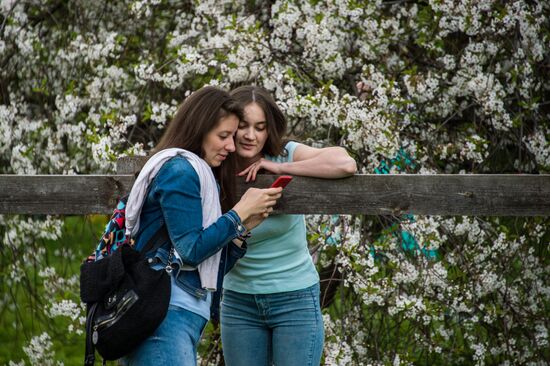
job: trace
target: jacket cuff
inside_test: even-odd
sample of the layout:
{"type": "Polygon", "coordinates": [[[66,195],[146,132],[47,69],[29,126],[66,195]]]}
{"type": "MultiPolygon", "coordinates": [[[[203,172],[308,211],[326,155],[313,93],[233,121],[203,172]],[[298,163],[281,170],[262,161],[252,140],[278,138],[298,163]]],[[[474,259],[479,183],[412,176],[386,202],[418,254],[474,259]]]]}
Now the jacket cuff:
{"type": "Polygon", "coordinates": [[[224,214],[233,224],[235,229],[235,235],[233,239],[237,237],[242,238],[240,237],[245,237],[248,232],[248,230],[244,226],[241,221],[240,217],[238,215],[234,210],[231,210],[224,214]]]}

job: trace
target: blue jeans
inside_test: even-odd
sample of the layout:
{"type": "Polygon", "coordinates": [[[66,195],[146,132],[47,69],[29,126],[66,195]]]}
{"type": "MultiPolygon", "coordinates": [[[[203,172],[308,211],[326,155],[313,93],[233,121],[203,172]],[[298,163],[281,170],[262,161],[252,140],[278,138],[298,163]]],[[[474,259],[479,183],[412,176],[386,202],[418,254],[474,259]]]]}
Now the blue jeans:
{"type": "Polygon", "coordinates": [[[253,295],[240,293],[228,290],[223,291],[221,314],[221,329],[224,358],[227,366],[294,366],[319,365],[323,349],[324,332],[322,315],[320,309],[320,288],[318,283],[306,289],[288,292],[269,294],[253,295]]]}
{"type": "Polygon", "coordinates": [[[120,361],[124,365],[156,366],[158,365],[169,366],[173,365],[184,366],[196,366],[197,346],[201,335],[207,322],[207,320],[201,316],[177,306],[170,305],[166,316],[162,323],[156,330],[153,335],[146,339],[137,349],[122,360],[120,361]]]}

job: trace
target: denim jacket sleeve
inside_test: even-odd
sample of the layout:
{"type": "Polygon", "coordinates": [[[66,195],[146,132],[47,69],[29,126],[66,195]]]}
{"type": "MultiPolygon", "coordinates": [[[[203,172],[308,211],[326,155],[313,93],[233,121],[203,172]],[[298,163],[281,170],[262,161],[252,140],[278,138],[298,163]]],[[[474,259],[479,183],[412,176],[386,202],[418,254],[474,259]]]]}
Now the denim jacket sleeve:
{"type": "Polygon", "coordinates": [[[230,242],[227,248],[228,252],[227,261],[225,268],[224,274],[226,274],[233,268],[237,261],[245,255],[247,247],[246,246],[246,242],[243,242],[242,246],[240,247],[234,243],[230,242]]]}
{"type": "Polygon", "coordinates": [[[158,201],[162,210],[162,214],[172,243],[185,264],[195,267],[207,258],[214,254],[245,230],[241,223],[239,216],[232,210],[222,216],[215,222],[206,228],[202,227],[202,208],[200,192],[200,182],[197,174],[188,161],[182,157],[175,157],[165,163],[156,176],[153,187],[153,195],[158,201]]]}
{"type": "Polygon", "coordinates": [[[219,323],[219,308],[221,297],[223,278],[233,267],[237,261],[245,255],[247,247],[245,241],[241,247],[239,247],[231,241],[228,246],[224,248],[222,254],[221,269],[218,273],[217,286],[217,291],[215,291],[212,298],[211,310],[210,314],[211,318],[215,325],[219,323]]]}

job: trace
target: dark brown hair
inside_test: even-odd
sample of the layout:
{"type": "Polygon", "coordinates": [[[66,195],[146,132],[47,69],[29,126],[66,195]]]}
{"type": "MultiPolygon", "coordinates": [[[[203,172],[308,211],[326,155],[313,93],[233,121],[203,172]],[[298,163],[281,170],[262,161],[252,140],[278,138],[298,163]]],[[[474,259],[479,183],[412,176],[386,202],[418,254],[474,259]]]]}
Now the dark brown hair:
{"type": "Polygon", "coordinates": [[[284,147],[283,138],[286,132],[287,126],[287,121],[284,115],[269,92],[262,88],[257,86],[240,86],[229,93],[240,103],[243,108],[252,103],[257,103],[263,111],[266,117],[268,136],[265,144],[262,150],[262,153],[273,156],[284,155],[284,147]]]}
{"type": "MultiPolygon", "coordinates": [[[[153,150],[152,154],[167,148],[181,148],[192,152],[201,157],[205,156],[202,146],[205,137],[211,130],[215,128],[220,120],[232,114],[242,119],[243,114],[241,105],[226,91],[212,86],[206,86],[191,94],[180,106],[176,114],[169,124],[160,140],[153,150]]],[[[221,190],[220,198],[223,212],[229,211],[235,203],[235,176],[234,172],[236,168],[234,154],[230,153],[228,157],[219,167],[213,168],[214,174],[219,182],[221,190]]]]}

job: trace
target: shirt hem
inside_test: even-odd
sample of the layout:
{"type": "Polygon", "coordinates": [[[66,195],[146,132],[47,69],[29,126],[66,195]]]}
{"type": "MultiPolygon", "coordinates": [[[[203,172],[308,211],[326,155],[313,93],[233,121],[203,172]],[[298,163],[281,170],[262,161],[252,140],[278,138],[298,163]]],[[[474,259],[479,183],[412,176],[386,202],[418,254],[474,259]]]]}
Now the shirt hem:
{"type": "Polygon", "coordinates": [[[251,295],[259,295],[272,294],[302,290],[312,286],[321,281],[318,277],[314,281],[310,282],[302,283],[296,286],[281,288],[283,287],[270,287],[270,289],[264,289],[268,291],[261,290],[255,291],[243,291],[243,289],[238,287],[228,286],[230,287],[223,286],[223,290],[229,290],[235,292],[251,295]]]}

